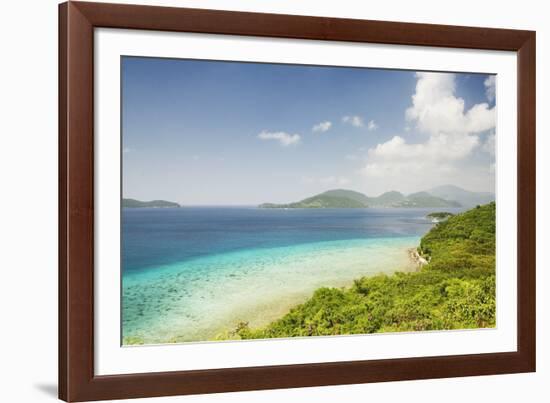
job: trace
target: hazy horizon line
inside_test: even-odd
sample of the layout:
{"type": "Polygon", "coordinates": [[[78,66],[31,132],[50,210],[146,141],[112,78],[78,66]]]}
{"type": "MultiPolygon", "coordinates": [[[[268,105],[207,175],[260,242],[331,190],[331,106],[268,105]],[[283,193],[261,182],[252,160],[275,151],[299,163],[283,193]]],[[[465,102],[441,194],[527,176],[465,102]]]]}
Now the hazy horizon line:
{"type": "MultiPolygon", "coordinates": [[[[397,192],[405,196],[408,196],[412,194],[423,192],[427,192],[432,189],[449,186],[461,189],[461,190],[473,193],[489,193],[494,195],[495,191],[488,190],[482,191],[477,191],[465,189],[464,187],[450,184],[432,186],[430,189],[418,190],[408,193],[397,190],[391,190],[385,191],[375,196],[369,196],[367,193],[349,188],[340,187],[338,188],[332,188],[316,193],[297,198],[298,200],[289,201],[289,203],[302,200],[311,197],[331,191],[340,190],[351,191],[360,193],[370,198],[376,198],[390,192],[397,192]]],[[[203,207],[233,207],[231,206],[237,207],[241,206],[243,207],[254,206],[265,203],[275,203],[270,201],[254,202],[223,203],[187,203],[178,201],[174,201],[170,198],[164,198],[142,199],[133,197],[123,196],[121,199],[132,199],[147,202],[160,200],[176,202],[181,205],[203,207]]],[[[280,204],[279,202],[274,204],[280,204]]]]}

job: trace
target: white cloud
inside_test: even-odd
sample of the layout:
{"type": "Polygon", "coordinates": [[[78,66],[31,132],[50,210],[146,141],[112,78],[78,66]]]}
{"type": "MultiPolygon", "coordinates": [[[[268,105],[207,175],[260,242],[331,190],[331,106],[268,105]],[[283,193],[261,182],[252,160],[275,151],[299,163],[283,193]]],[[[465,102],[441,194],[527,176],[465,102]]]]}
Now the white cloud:
{"type": "Polygon", "coordinates": [[[484,103],[473,105],[473,107],[465,114],[465,125],[462,130],[459,130],[460,133],[464,130],[469,133],[478,133],[486,131],[495,127],[496,117],[496,111],[494,107],[490,109],[489,108],[488,104],[484,103]]]}
{"type": "Polygon", "coordinates": [[[282,146],[286,146],[295,145],[299,143],[302,137],[298,134],[289,134],[285,132],[269,132],[265,130],[259,133],[257,137],[262,140],[274,140],[278,141],[282,146]]]}
{"type": "Polygon", "coordinates": [[[489,101],[493,101],[495,99],[496,93],[496,75],[490,75],[484,82],[484,84],[486,88],[486,96],[489,101]]]}
{"type": "Polygon", "coordinates": [[[463,99],[455,96],[455,75],[447,73],[417,73],[417,79],[416,92],[412,98],[413,105],[406,110],[406,118],[410,121],[415,122],[418,129],[429,134],[448,133],[476,133],[485,131],[494,127],[495,123],[495,108],[489,109],[487,102],[475,105],[465,113],[465,103],[463,99]]]}
{"type": "Polygon", "coordinates": [[[123,149],[123,153],[126,154],[131,152],[132,150],[130,148],[126,147],[124,148],[123,149]]]}
{"type": "Polygon", "coordinates": [[[345,116],[342,118],[342,122],[345,123],[350,124],[355,127],[362,127],[364,126],[364,122],[362,118],[359,116],[354,116],[348,115],[350,116],[345,116]]]}
{"type": "Polygon", "coordinates": [[[395,136],[390,140],[375,147],[368,151],[367,163],[362,172],[369,176],[380,176],[393,175],[398,176],[412,174],[424,174],[426,169],[438,172],[452,170],[452,162],[459,160],[469,155],[473,149],[477,146],[479,141],[477,136],[466,136],[462,139],[451,135],[441,134],[431,137],[426,143],[408,144],[401,136],[395,136]]]}
{"type": "Polygon", "coordinates": [[[318,124],[313,126],[312,131],[315,132],[324,132],[328,131],[331,127],[332,126],[332,122],[328,121],[323,121],[325,122],[321,122],[318,124]]]}
{"type": "Polygon", "coordinates": [[[373,131],[377,129],[379,127],[374,120],[370,120],[367,125],[367,127],[369,131],[373,131]]]}
{"type": "MultiPolygon", "coordinates": [[[[495,128],[495,108],[490,109],[486,103],[476,104],[466,111],[464,100],[455,96],[455,74],[437,73],[417,73],[416,93],[412,96],[412,106],[406,110],[406,117],[420,132],[429,135],[425,142],[409,143],[401,136],[397,135],[390,140],[368,150],[367,162],[360,172],[372,179],[377,177],[381,185],[397,187],[409,186],[417,190],[421,186],[456,182],[465,176],[466,160],[481,143],[478,134],[495,128]],[[407,184],[403,179],[407,177],[407,184]]],[[[469,163],[468,170],[474,170],[473,165],[469,163]]]]}
{"type": "Polygon", "coordinates": [[[495,133],[491,133],[487,138],[485,143],[483,144],[482,149],[486,152],[493,156],[495,155],[496,150],[495,133]]]}

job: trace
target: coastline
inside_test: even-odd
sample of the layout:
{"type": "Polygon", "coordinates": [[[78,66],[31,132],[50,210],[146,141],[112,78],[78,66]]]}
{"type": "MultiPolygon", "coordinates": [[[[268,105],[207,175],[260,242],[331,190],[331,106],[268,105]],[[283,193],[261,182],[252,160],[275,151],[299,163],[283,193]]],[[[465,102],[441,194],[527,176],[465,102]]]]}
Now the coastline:
{"type": "Polygon", "coordinates": [[[157,344],[232,339],[231,334],[239,323],[245,322],[254,327],[263,327],[285,315],[292,308],[308,300],[318,288],[342,288],[351,287],[357,278],[382,274],[391,274],[397,271],[410,272],[419,269],[407,251],[418,244],[418,237],[394,238],[337,241],[263,250],[258,253],[244,251],[210,259],[219,267],[213,276],[206,270],[208,259],[204,259],[189,272],[203,274],[191,276],[181,268],[174,267],[160,270],[157,278],[151,277],[140,283],[134,279],[126,282],[124,294],[130,307],[139,302],[139,310],[132,315],[139,320],[133,323],[127,320],[129,311],[125,312],[124,344],[157,344]]]}
{"type": "Polygon", "coordinates": [[[241,339],[260,339],[317,336],[325,336],[414,331],[493,328],[496,324],[495,221],[495,203],[489,203],[450,218],[444,225],[436,225],[422,237],[418,249],[408,248],[407,255],[410,263],[416,264],[416,270],[408,273],[397,272],[390,275],[366,276],[355,279],[352,288],[320,288],[305,302],[295,307],[281,318],[264,327],[254,327],[241,322],[234,333],[241,339]],[[429,256],[427,260],[429,265],[425,271],[419,268],[424,265],[423,255],[429,256]],[[476,233],[475,238],[469,235],[476,233]]]}
{"type": "MultiPolygon", "coordinates": [[[[294,307],[307,301],[319,289],[315,289],[312,293],[296,296],[293,298],[288,297],[284,299],[284,304],[279,301],[273,301],[272,307],[264,307],[264,309],[255,309],[256,313],[247,320],[238,320],[238,315],[233,321],[234,327],[223,329],[212,341],[221,341],[226,340],[239,339],[235,333],[235,329],[240,325],[245,324],[251,327],[262,327],[276,320],[281,318],[290,311],[294,307]],[[261,319],[256,316],[261,314],[261,319]]],[[[359,277],[351,278],[344,282],[337,285],[326,285],[325,287],[345,290],[350,288],[359,278],[372,277],[381,274],[391,275],[399,272],[403,273],[418,272],[423,266],[428,264],[429,262],[419,254],[416,247],[412,248],[404,248],[403,252],[407,254],[410,265],[404,266],[399,269],[374,273],[369,273],[359,277]]],[[[253,308],[250,312],[254,312],[253,308]]]]}
{"type": "Polygon", "coordinates": [[[417,267],[418,270],[429,263],[426,259],[419,254],[417,248],[410,248],[407,251],[410,259],[417,267]]]}

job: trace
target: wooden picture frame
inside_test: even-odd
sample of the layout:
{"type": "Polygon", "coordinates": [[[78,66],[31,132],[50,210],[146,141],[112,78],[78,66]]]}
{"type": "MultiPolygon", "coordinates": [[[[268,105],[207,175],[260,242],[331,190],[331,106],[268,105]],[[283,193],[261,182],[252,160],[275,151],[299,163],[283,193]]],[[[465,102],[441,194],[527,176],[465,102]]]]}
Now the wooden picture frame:
{"type": "Polygon", "coordinates": [[[59,398],[68,401],[100,400],[329,385],[528,372],[535,371],[535,78],[535,32],[526,31],[284,15],[80,2],[70,2],[59,5],[59,398]],[[518,268],[517,352],[324,363],[100,376],[94,374],[94,86],[94,29],[98,27],[304,39],[510,51],[518,52],[518,124],[517,131],[518,161],[517,226],[518,268]]]}

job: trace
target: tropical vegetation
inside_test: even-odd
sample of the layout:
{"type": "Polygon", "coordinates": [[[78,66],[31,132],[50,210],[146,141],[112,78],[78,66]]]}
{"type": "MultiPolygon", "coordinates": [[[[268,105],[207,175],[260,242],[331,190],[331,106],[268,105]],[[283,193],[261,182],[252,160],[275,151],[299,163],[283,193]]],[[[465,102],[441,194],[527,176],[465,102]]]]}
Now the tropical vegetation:
{"type": "Polygon", "coordinates": [[[416,331],[494,327],[496,314],[495,297],[495,203],[493,202],[451,217],[435,225],[421,240],[417,252],[429,262],[415,272],[359,278],[348,288],[320,288],[305,302],[293,308],[286,315],[263,328],[252,328],[245,322],[239,323],[232,335],[240,339],[358,334],[382,332],[416,331]]]}

